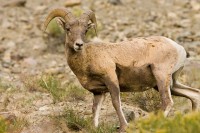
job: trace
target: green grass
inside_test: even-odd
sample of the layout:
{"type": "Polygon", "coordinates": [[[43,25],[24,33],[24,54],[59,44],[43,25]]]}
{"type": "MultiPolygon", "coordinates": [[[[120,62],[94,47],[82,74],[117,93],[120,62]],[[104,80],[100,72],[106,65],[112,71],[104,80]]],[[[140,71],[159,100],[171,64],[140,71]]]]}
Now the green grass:
{"type": "Polygon", "coordinates": [[[54,102],[63,100],[65,98],[66,94],[65,90],[61,87],[61,83],[55,78],[51,76],[42,76],[40,80],[39,79],[39,83],[40,87],[41,87],[46,90],[46,91],[52,95],[54,102]]]}
{"type": "Polygon", "coordinates": [[[128,133],[132,133],[133,131],[136,133],[199,133],[200,131],[200,112],[192,112],[188,114],[184,115],[179,113],[174,116],[175,117],[169,118],[164,117],[163,113],[159,112],[157,115],[153,114],[149,114],[151,115],[147,118],[144,118],[137,121],[131,124],[127,130],[128,133]]]}
{"type": "Polygon", "coordinates": [[[17,118],[12,120],[8,120],[4,119],[0,116],[0,133],[17,133],[21,132],[24,127],[28,125],[27,121],[24,119],[17,118]]]}
{"type": "Polygon", "coordinates": [[[87,91],[83,88],[79,86],[74,84],[73,82],[65,84],[61,84],[63,83],[55,76],[49,75],[43,75],[38,77],[32,76],[23,76],[23,78],[21,80],[24,85],[24,86],[27,90],[31,92],[36,91],[48,93],[50,93],[53,99],[54,103],[59,101],[72,100],[80,100],[84,101],[85,100],[85,96],[87,93],[87,91]]]}
{"type": "Polygon", "coordinates": [[[85,118],[81,117],[76,113],[72,110],[66,110],[65,115],[61,116],[64,117],[67,127],[72,130],[77,131],[81,130],[87,127],[89,123],[89,120],[87,119],[83,119],[85,118]]]}
{"type": "Polygon", "coordinates": [[[84,133],[114,133],[116,130],[116,125],[114,124],[109,124],[101,123],[97,128],[93,126],[91,118],[84,118],[83,115],[77,113],[73,110],[68,110],[70,109],[66,110],[65,114],[56,118],[58,122],[57,122],[60,126],[60,120],[64,121],[64,124],[70,129],[68,130],[75,131],[80,131],[84,133]]]}
{"type": "Polygon", "coordinates": [[[63,85],[61,83],[56,77],[50,76],[42,76],[38,82],[39,82],[40,87],[44,89],[46,91],[52,95],[54,102],[68,100],[80,100],[84,101],[85,100],[86,90],[81,87],[76,85],[72,83],[70,83],[63,85]]]}

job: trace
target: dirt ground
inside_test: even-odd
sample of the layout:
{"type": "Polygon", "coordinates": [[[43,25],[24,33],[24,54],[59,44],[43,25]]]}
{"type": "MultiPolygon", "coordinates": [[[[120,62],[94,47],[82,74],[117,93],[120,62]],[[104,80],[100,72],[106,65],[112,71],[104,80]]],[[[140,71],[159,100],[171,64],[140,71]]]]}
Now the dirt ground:
{"type": "MultiPolygon", "coordinates": [[[[22,82],[27,76],[31,76],[47,74],[52,74],[57,76],[63,83],[72,82],[78,83],[77,79],[67,65],[63,45],[64,43],[63,36],[58,37],[54,37],[43,32],[41,28],[44,19],[51,9],[58,7],[64,7],[67,0],[26,0],[20,4],[12,3],[18,0],[5,1],[1,0],[0,7],[0,78],[1,84],[8,85],[5,91],[0,93],[0,112],[8,112],[13,114],[17,117],[24,117],[30,125],[22,130],[23,133],[63,132],[53,126],[48,115],[58,115],[62,113],[66,107],[76,108],[82,114],[87,115],[91,115],[92,97],[91,93],[87,95],[86,101],[70,102],[65,101],[54,104],[52,98],[48,93],[36,91],[31,92],[25,88],[22,82]],[[13,86],[18,89],[13,89],[9,86],[13,86]]],[[[198,0],[138,0],[121,0],[123,5],[113,5],[104,0],[82,0],[80,5],[72,7],[67,7],[72,10],[87,9],[89,8],[94,10],[99,25],[98,36],[90,40],[100,40],[108,42],[117,42],[130,39],[128,38],[143,36],[160,35],[168,37],[174,40],[185,47],[186,51],[191,55],[188,59],[184,71],[180,79],[187,84],[200,89],[200,1],[198,0]]],[[[108,95],[105,103],[104,101],[101,120],[113,121],[117,120],[115,112],[111,104],[108,95]]],[[[130,105],[123,101],[124,110],[135,111],[136,118],[146,113],[146,112],[135,106],[130,105]]],[[[190,106],[178,107],[175,109],[187,110],[191,107],[190,106]]]]}

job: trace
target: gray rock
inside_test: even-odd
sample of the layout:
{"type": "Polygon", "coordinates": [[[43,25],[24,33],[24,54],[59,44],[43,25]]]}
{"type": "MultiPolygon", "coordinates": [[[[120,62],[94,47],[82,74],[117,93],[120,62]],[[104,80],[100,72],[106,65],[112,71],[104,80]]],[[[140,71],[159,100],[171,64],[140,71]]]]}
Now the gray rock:
{"type": "Polygon", "coordinates": [[[26,3],[26,0],[11,0],[7,1],[8,2],[2,5],[5,7],[24,7],[26,3]]]}
{"type": "Polygon", "coordinates": [[[40,107],[39,110],[40,111],[46,111],[50,109],[50,107],[49,107],[45,105],[45,106],[40,107]]]}
{"type": "Polygon", "coordinates": [[[108,0],[108,2],[114,5],[118,5],[122,4],[120,0],[108,0]]]}
{"type": "Polygon", "coordinates": [[[37,62],[34,58],[30,57],[29,58],[25,58],[23,62],[24,65],[28,67],[29,66],[33,67],[37,65],[37,62]]]}
{"type": "Polygon", "coordinates": [[[71,7],[76,6],[81,4],[81,0],[67,0],[64,4],[65,7],[71,7]]]}
{"type": "Polygon", "coordinates": [[[65,68],[61,67],[58,67],[54,68],[50,68],[46,70],[45,69],[45,73],[52,74],[61,74],[65,72],[65,68]]]}
{"type": "Polygon", "coordinates": [[[3,19],[2,26],[2,28],[10,29],[14,28],[14,24],[7,20],[8,19],[3,19]]]}

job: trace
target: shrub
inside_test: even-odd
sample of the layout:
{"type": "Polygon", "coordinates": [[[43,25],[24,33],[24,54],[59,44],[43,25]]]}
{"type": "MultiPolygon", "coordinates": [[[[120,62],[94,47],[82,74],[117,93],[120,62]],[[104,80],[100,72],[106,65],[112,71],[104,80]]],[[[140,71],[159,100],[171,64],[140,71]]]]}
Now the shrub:
{"type": "Polygon", "coordinates": [[[128,133],[132,133],[133,131],[137,133],[137,132],[142,133],[175,133],[173,132],[180,133],[196,133],[200,132],[200,112],[193,112],[189,114],[184,115],[179,113],[174,116],[175,117],[169,118],[164,117],[163,113],[159,112],[157,115],[153,114],[149,114],[151,115],[147,118],[145,120],[144,118],[137,121],[131,124],[127,130],[128,133]]]}

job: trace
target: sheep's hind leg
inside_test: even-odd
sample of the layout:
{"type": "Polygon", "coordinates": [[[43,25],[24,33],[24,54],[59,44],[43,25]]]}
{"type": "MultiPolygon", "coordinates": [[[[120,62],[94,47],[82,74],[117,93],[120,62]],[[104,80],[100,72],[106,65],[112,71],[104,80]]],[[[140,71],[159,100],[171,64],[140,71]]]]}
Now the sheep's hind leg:
{"type": "Polygon", "coordinates": [[[173,86],[176,88],[184,89],[188,89],[195,92],[199,92],[200,94],[200,90],[195,88],[194,88],[184,85],[177,81],[178,78],[183,68],[183,67],[179,68],[172,76],[173,82],[173,86]]]}
{"type": "Polygon", "coordinates": [[[93,115],[93,123],[95,127],[97,127],[99,123],[99,115],[101,108],[103,100],[104,102],[105,97],[105,93],[101,93],[97,94],[94,93],[93,105],[92,109],[93,115]]]}
{"type": "Polygon", "coordinates": [[[166,69],[154,68],[153,73],[156,79],[159,93],[160,93],[162,104],[162,109],[164,110],[164,114],[166,117],[169,113],[173,105],[173,101],[171,95],[170,87],[171,81],[171,74],[165,73],[164,74],[165,70],[166,69]]]}
{"type": "Polygon", "coordinates": [[[176,96],[180,96],[185,97],[190,99],[192,103],[192,110],[195,111],[199,109],[200,107],[200,93],[198,93],[194,91],[187,89],[182,89],[174,87],[171,89],[172,94],[176,96]]]}
{"type": "Polygon", "coordinates": [[[172,76],[173,82],[173,86],[171,90],[173,95],[185,97],[190,99],[192,103],[192,109],[195,111],[199,109],[200,107],[200,90],[195,88],[190,87],[182,84],[177,81],[177,79],[182,69],[181,67],[179,70],[175,72],[172,76]]]}
{"type": "Polygon", "coordinates": [[[175,88],[186,89],[199,93],[200,93],[200,90],[195,88],[190,87],[180,83],[181,82],[176,81],[174,84],[174,86],[175,88]]]}

